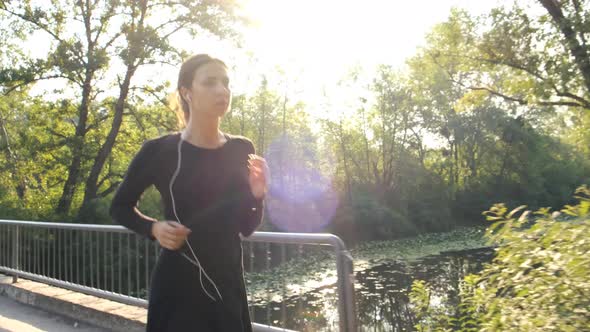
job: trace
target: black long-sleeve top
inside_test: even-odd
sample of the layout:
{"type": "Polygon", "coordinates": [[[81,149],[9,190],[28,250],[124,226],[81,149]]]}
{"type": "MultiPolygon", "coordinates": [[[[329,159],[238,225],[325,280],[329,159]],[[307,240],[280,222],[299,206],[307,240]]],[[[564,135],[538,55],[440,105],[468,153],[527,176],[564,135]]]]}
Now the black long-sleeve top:
{"type": "MultiPolygon", "coordinates": [[[[198,268],[179,254],[183,252],[192,257],[186,245],[177,251],[163,249],[152,277],[148,313],[148,331],[251,331],[247,308],[247,300],[243,277],[241,240],[239,234],[250,236],[262,221],[263,202],[253,196],[249,188],[247,162],[250,154],[255,153],[252,143],[245,137],[226,135],[227,142],[220,148],[210,149],[198,147],[185,141],[181,143],[181,168],[172,188],[177,214],[181,223],[192,230],[188,239],[202,267],[215,283],[224,300],[213,301],[202,290],[200,278],[208,292],[217,298],[215,289],[199,272],[198,268]]],[[[138,233],[152,239],[151,228],[155,220],[142,214],[137,207],[141,195],[150,185],[154,185],[161,194],[166,220],[177,221],[173,212],[169,185],[177,166],[179,133],[147,141],[131,162],[125,177],[114,196],[111,207],[111,215],[117,222],[138,233]]]]}

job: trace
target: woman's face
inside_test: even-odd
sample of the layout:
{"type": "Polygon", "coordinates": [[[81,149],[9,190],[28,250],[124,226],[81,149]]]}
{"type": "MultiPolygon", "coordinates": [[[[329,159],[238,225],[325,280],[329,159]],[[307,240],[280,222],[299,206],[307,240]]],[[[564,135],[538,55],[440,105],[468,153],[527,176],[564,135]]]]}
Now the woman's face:
{"type": "Polygon", "coordinates": [[[185,99],[191,106],[191,110],[192,114],[199,113],[203,115],[207,115],[221,117],[227,112],[231,104],[231,92],[229,86],[229,78],[226,68],[222,65],[216,62],[210,62],[199,67],[195,72],[190,90],[185,90],[185,99]]]}

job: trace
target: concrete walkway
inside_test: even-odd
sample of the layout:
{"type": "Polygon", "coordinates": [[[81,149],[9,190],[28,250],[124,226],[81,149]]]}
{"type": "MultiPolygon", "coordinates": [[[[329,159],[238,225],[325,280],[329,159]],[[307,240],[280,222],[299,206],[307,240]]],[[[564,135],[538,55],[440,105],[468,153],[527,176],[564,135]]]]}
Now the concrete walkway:
{"type": "Polygon", "coordinates": [[[4,296],[0,296],[0,332],[92,332],[104,332],[109,330],[93,327],[88,325],[59,315],[51,314],[28,305],[23,304],[4,296]]]}
{"type": "MultiPolygon", "coordinates": [[[[45,331],[68,332],[72,331],[93,332],[105,331],[114,332],[144,332],[147,319],[147,309],[128,305],[32,281],[20,278],[17,283],[12,283],[12,277],[0,274],[0,332],[32,332],[45,331]]],[[[258,332],[295,332],[295,331],[258,324],[253,324],[253,331],[258,332]]]]}
{"type": "Polygon", "coordinates": [[[94,332],[103,331],[126,332],[145,332],[145,326],[147,310],[145,309],[116,302],[20,278],[17,283],[12,283],[12,277],[0,274],[0,297],[4,301],[0,305],[0,332],[11,331],[83,331],[94,332]],[[25,309],[36,310],[30,314],[19,314],[23,305],[25,309]],[[62,327],[52,329],[51,320],[62,327]],[[12,305],[18,305],[19,309],[9,310],[12,305]],[[87,329],[80,329],[82,321],[87,329]],[[45,330],[43,324],[49,324],[45,330]]]}

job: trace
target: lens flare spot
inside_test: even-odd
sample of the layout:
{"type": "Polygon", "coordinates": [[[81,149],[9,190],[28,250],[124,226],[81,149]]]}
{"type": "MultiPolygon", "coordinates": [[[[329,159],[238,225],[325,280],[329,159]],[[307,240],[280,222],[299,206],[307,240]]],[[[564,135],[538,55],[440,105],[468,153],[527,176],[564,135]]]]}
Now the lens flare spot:
{"type": "Polygon", "coordinates": [[[322,175],[319,169],[317,156],[313,152],[303,149],[297,149],[298,145],[288,137],[284,137],[271,143],[268,152],[265,156],[270,166],[272,178],[270,189],[270,194],[266,202],[267,210],[271,223],[281,230],[291,232],[318,232],[325,228],[331,221],[338,205],[338,196],[329,177],[322,175]]]}

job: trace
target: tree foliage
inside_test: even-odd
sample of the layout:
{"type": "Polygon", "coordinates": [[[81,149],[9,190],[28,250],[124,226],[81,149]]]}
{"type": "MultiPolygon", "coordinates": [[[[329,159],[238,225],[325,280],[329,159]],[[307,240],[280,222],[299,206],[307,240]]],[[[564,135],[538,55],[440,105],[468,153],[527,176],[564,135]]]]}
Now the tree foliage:
{"type": "MultiPolygon", "coordinates": [[[[586,45],[588,7],[581,1],[517,3],[476,18],[461,10],[452,10],[448,20],[432,28],[425,46],[409,59],[404,71],[382,64],[350,112],[324,118],[311,113],[307,101],[295,100],[287,87],[293,78],[282,76],[276,83],[270,75],[261,75],[252,92],[234,96],[232,110],[223,118],[221,130],[252,138],[258,153],[269,159],[273,178],[269,203],[278,204],[284,215],[298,215],[302,209],[292,202],[299,196],[329,188],[328,199],[339,203],[336,211],[325,215],[330,223],[322,230],[334,232],[353,242],[376,239],[390,239],[424,232],[443,231],[464,224],[483,223],[480,211],[497,202],[525,203],[534,209],[546,206],[560,206],[569,202],[569,193],[578,185],[590,182],[590,115],[583,103],[589,96],[584,77],[584,55],[569,38],[573,35],[580,46],[586,45]],[[561,12],[563,26],[554,23],[561,12]]],[[[185,53],[181,45],[173,45],[170,37],[179,32],[193,36],[206,33],[230,39],[238,21],[234,1],[55,1],[50,4],[36,1],[0,1],[0,39],[3,43],[0,52],[0,147],[0,209],[5,217],[16,218],[109,223],[106,207],[142,141],[178,130],[166,99],[171,90],[169,82],[140,82],[139,77],[155,64],[173,65],[176,71],[185,53]],[[38,59],[17,47],[34,33],[50,40],[47,56],[38,59]],[[56,89],[41,97],[31,94],[36,82],[45,79],[54,81],[56,89]]],[[[153,215],[163,214],[157,193],[152,189],[145,196],[141,207],[153,215]]],[[[356,91],[362,89],[355,73],[342,80],[356,91]]]]}
{"type": "Polygon", "coordinates": [[[495,222],[488,229],[486,234],[490,243],[498,246],[495,258],[480,274],[467,276],[461,286],[461,304],[449,312],[441,307],[433,308],[427,284],[415,282],[413,286],[412,297],[419,322],[416,327],[420,331],[573,331],[587,331],[590,327],[590,283],[587,277],[590,272],[590,245],[587,236],[590,226],[590,190],[585,185],[576,191],[577,205],[567,205],[559,212],[546,207],[531,214],[522,206],[511,211],[503,204],[495,205],[486,213],[488,220],[495,222]]]}

